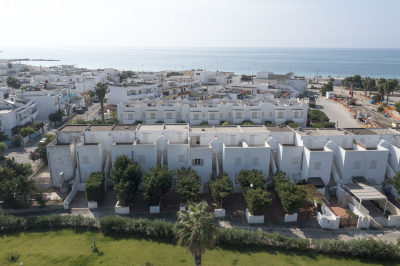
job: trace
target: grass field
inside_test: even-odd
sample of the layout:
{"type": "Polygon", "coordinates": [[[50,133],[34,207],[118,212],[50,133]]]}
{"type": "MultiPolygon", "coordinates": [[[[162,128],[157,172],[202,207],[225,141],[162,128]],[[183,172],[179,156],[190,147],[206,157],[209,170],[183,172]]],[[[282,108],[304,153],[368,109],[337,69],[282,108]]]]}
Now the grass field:
{"type": "MultiPolygon", "coordinates": [[[[20,255],[17,265],[22,262],[26,265],[118,265],[141,265],[147,260],[157,265],[171,265],[175,266],[186,265],[194,265],[194,261],[190,253],[183,248],[175,246],[168,240],[148,238],[118,234],[106,235],[94,232],[67,230],[57,231],[31,231],[0,235],[0,265],[8,265],[6,253],[16,252],[20,255]],[[98,237],[96,242],[100,253],[92,253],[91,247],[93,243],[92,237],[98,237]]],[[[211,251],[207,251],[203,258],[203,265],[319,265],[338,265],[342,266],[359,265],[399,265],[397,262],[346,257],[320,255],[313,253],[301,253],[270,249],[250,248],[235,246],[219,246],[211,251]]]]}

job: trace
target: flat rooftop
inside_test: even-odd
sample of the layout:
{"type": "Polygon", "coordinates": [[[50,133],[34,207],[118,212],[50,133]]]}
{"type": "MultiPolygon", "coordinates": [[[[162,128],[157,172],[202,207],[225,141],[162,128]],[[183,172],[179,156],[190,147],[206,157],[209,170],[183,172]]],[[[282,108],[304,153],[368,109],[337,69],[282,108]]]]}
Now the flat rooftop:
{"type": "Polygon", "coordinates": [[[210,126],[205,127],[203,126],[192,126],[189,128],[189,132],[194,133],[215,133],[214,127],[210,126]]]}
{"type": "Polygon", "coordinates": [[[162,124],[158,124],[150,125],[146,124],[144,125],[140,125],[140,127],[136,130],[141,131],[158,131],[156,130],[162,131],[164,129],[164,125],[162,124]]]}
{"type": "Polygon", "coordinates": [[[115,125],[115,127],[111,130],[114,131],[135,131],[137,127],[137,125],[130,124],[128,125],[115,125]]]}
{"type": "Polygon", "coordinates": [[[214,127],[215,131],[218,133],[240,133],[240,131],[238,127],[236,126],[216,126],[218,127],[214,127]]]}
{"type": "Polygon", "coordinates": [[[90,131],[111,131],[115,125],[91,125],[90,127],[90,131]]]}
{"type": "Polygon", "coordinates": [[[240,126],[243,131],[246,132],[269,132],[266,127],[262,126],[240,126]]]}
{"type": "Polygon", "coordinates": [[[336,136],[347,135],[343,132],[345,132],[345,130],[338,130],[334,128],[330,129],[324,129],[306,128],[301,129],[303,130],[293,129],[296,133],[297,133],[302,136],[336,136]]]}
{"type": "Polygon", "coordinates": [[[266,126],[266,129],[271,132],[293,132],[293,129],[289,128],[291,127],[285,126],[280,127],[274,126],[266,126]]]}
{"type": "Polygon", "coordinates": [[[86,128],[90,125],[65,125],[58,130],[60,133],[60,131],[65,132],[81,132],[86,130],[86,128]]]}
{"type": "Polygon", "coordinates": [[[374,132],[375,134],[384,135],[396,135],[400,134],[400,133],[395,130],[388,128],[370,128],[367,130],[374,132]]]}
{"type": "Polygon", "coordinates": [[[345,128],[342,130],[345,130],[349,132],[350,134],[355,135],[376,135],[376,133],[368,129],[364,128],[345,128]]]}
{"type": "Polygon", "coordinates": [[[189,125],[187,124],[165,124],[164,127],[165,130],[187,130],[189,127],[189,125]]]}

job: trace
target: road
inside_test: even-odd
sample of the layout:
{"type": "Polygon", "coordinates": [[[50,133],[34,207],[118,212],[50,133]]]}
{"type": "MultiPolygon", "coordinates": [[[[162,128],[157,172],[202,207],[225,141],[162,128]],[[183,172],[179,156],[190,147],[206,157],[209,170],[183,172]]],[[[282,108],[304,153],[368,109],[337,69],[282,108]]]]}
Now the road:
{"type": "Polygon", "coordinates": [[[98,113],[100,109],[100,103],[94,103],[90,105],[87,111],[86,110],[84,114],[77,114],[76,119],[81,118],[79,119],[87,120],[91,120],[93,118],[99,118],[98,113]]]}
{"type": "Polygon", "coordinates": [[[343,105],[337,102],[330,100],[328,100],[324,97],[320,97],[320,92],[317,90],[308,89],[310,93],[311,91],[313,95],[319,95],[318,98],[316,108],[324,112],[329,118],[331,122],[335,122],[339,128],[359,128],[360,126],[356,121],[350,114],[343,105]]]}

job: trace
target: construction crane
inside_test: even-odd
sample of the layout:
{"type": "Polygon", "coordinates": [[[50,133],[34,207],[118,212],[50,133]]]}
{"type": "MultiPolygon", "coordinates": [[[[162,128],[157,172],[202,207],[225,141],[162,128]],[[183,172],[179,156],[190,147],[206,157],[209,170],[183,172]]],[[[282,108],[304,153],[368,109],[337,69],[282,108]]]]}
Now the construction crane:
{"type": "Polygon", "coordinates": [[[351,84],[350,89],[350,94],[351,98],[349,100],[350,104],[353,105],[356,103],[356,99],[353,98],[353,87],[351,84]]]}

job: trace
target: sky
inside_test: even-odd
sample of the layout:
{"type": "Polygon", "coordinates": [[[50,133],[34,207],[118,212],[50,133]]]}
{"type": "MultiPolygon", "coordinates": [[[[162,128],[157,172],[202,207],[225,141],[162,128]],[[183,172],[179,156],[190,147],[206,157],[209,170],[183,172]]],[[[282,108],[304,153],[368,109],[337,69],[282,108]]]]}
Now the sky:
{"type": "Polygon", "coordinates": [[[66,0],[0,0],[0,46],[5,47],[143,47],[310,47],[333,48],[400,48],[400,17],[397,12],[400,8],[400,1],[396,0],[279,0],[134,0],[66,0]]]}

